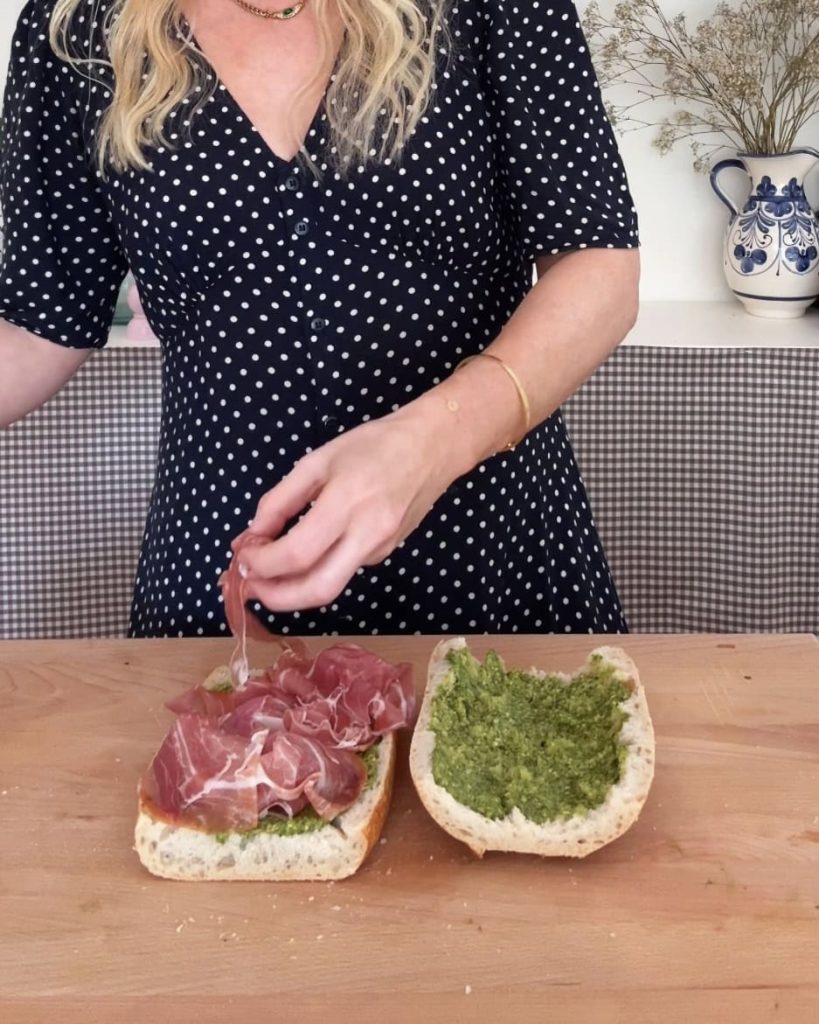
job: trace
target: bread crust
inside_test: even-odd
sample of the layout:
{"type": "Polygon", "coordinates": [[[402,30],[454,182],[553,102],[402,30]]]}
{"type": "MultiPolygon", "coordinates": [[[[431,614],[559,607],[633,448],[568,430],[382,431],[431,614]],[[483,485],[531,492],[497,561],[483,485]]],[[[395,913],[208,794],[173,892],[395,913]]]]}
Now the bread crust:
{"type": "Polygon", "coordinates": [[[330,824],[316,831],[290,836],[261,833],[243,842],[240,833],[230,833],[223,844],[210,833],[160,820],[140,797],[134,847],[144,868],[159,877],[183,881],[224,880],[237,881],[336,880],[350,876],[358,870],[378,840],[389,808],[395,771],[397,742],[394,734],[388,733],[380,741],[377,773],[375,783],[363,792],[355,804],[330,824]]]}
{"type": "MultiPolygon", "coordinates": [[[[427,686],[410,745],[410,773],[422,803],[439,825],[456,838],[465,842],[479,858],[489,849],[549,856],[584,857],[619,837],[636,821],[648,796],[654,773],[655,743],[653,727],[643,687],[635,663],[621,647],[612,645],[599,646],[590,652],[583,666],[574,673],[552,673],[571,686],[571,679],[589,666],[594,655],[600,655],[615,667],[617,675],[632,692],[623,705],[628,714],[618,738],[628,749],[620,780],[612,786],[603,803],[583,815],[541,824],[530,821],[515,807],[504,819],[492,820],[460,803],[446,790],[435,782],[432,770],[432,757],[436,735],[429,727],[432,701],[437,690],[451,672],[446,656],[450,650],[466,647],[466,640],[461,637],[440,641],[430,657],[427,686]]],[[[532,674],[544,676],[546,672],[533,668],[532,674]]]]}

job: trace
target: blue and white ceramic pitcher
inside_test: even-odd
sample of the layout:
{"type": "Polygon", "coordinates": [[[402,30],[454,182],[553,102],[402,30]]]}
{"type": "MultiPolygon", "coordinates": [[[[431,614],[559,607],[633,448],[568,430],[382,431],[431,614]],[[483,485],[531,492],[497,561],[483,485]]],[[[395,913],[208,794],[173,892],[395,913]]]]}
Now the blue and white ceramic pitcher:
{"type": "Polygon", "coordinates": [[[801,316],[819,295],[819,223],[805,195],[804,180],[819,163],[819,151],[811,148],[799,148],[782,155],[759,155],[739,153],[738,157],[721,161],[713,167],[710,178],[713,189],[731,212],[724,248],[724,267],[728,284],[750,314],[765,317],[784,318],[801,316]],[[718,178],[726,168],[742,168],[752,181],[749,197],[741,209],[720,188],[718,178]]]}

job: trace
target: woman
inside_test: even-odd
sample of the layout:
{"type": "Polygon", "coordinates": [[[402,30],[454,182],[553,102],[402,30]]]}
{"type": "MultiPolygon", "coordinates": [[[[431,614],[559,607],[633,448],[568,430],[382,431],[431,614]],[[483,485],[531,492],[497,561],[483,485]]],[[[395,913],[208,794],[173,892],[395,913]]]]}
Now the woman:
{"type": "Polygon", "coordinates": [[[637,315],[638,221],[572,0],[520,4],[507,0],[313,0],[277,12],[270,0],[28,0],[16,28],[6,92],[2,191],[6,235],[0,294],[3,420],[10,423],[49,398],[106,339],[118,290],[129,264],[163,354],[163,417],[156,479],[134,591],[130,636],[209,635],[226,631],[218,584],[234,539],[248,527],[271,540],[240,552],[254,609],[277,632],[317,633],[554,631],[627,632],[627,626],[561,416],[560,406],[623,339],[637,315]]]}

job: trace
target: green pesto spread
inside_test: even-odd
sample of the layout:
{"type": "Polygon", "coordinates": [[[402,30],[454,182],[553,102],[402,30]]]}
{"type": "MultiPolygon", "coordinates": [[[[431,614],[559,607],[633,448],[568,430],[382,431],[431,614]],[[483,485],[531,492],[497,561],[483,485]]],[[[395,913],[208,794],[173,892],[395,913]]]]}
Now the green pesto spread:
{"type": "Polygon", "coordinates": [[[459,802],[492,819],[504,818],[516,806],[528,820],[538,823],[572,817],[602,804],[611,786],[618,781],[627,750],[618,737],[627,715],[620,703],[631,695],[627,686],[615,677],[615,669],[596,654],[589,668],[568,684],[552,674],[543,679],[519,670],[506,670],[497,654],[490,652],[482,665],[464,648],[448,653],[452,670],[432,699],[430,729],[436,734],[432,762],[433,778],[459,802]]]}
{"type": "MultiPolygon", "coordinates": [[[[272,815],[262,818],[253,829],[241,831],[215,833],[214,837],[218,843],[225,844],[232,834],[240,837],[243,845],[260,834],[272,834],[281,836],[298,835],[320,830],[329,824],[326,820],[320,817],[313,808],[309,806],[291,819],[272,815]]],[[[367,772],[364,789],[369,789],[376,781],[378,773],[379,753],[379,741],[358,755],[363,761],[367,772]]]]}

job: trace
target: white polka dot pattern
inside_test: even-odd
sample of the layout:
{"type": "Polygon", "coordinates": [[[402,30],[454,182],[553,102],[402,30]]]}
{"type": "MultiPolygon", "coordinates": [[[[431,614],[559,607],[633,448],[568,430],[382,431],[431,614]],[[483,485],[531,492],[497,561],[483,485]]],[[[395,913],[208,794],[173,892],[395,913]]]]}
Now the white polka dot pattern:
{"type": "Polygon", "coordinates": [[[75,74],[51,53],[45,33],[53,1],[29,0],[20,16],[12,42],[4,100],[2,158],[0,181],[4,236],[2,264],[0,268],[0,314],[7,320],[53,342],[78,347],[101,347],[106,343],[127,261],[120,246],[80,127],[82,115],[76,96],[75,74]]]}
{"type": "MultiPolygon", "coordinates": [[[[357,168],[345,182],[326,168],[326,112],[320,104],[304,144],[326,174],[320,183],[297,161],[277,158],[222,83],[194,117],[184,102],[167,124],[173,147],[151,150],[151,170],[112,174],[104,184],[91,170],[95,124],[111,93],[107,70],[89,82],[64,67],[49,50],[45,28],[54,0],[29,0],[18,23],[4,105],[10,128],[2,168],[2,200],[9,230],[0,283],[0,314],[62,345],[102,346],[127,260],[139,285],[143,306],[163,349],[163,409],[156,478],[134,590],[130,636],[217,635],[226,630],[217,581],[230,556],[229,541],[249,523],[260,497],[308,450],[417,396],[442,379],[465,356],[493,341],[530,286],[533,254],[589,246],[635,247],[638,231],[628,187],[569,0],[518,8],[497,0],[460,0],[452,7],[453,52],[443,53],[435,95],[397,163],[357,168]]],[[[264,617],[277,632],[318,633],[554,631],[625,632],[627,627],[559,409],[512,453],[494,456],[455,483],[409,539],[378,567],[361,569],[338,600],[326,608],[264,617]]]]}
{"type": "Polygon", "coordinates": [[[511,0],[485,0],[490,27],[484,53],[492,97],[491,118],[503,157],[503,174],[526,258],[590,246],[627,247],[637,243],[637,220],[613,131],[605,115],[603,101],[574,4],[571,0],[533,0],[514,4],[511,0]]]}

